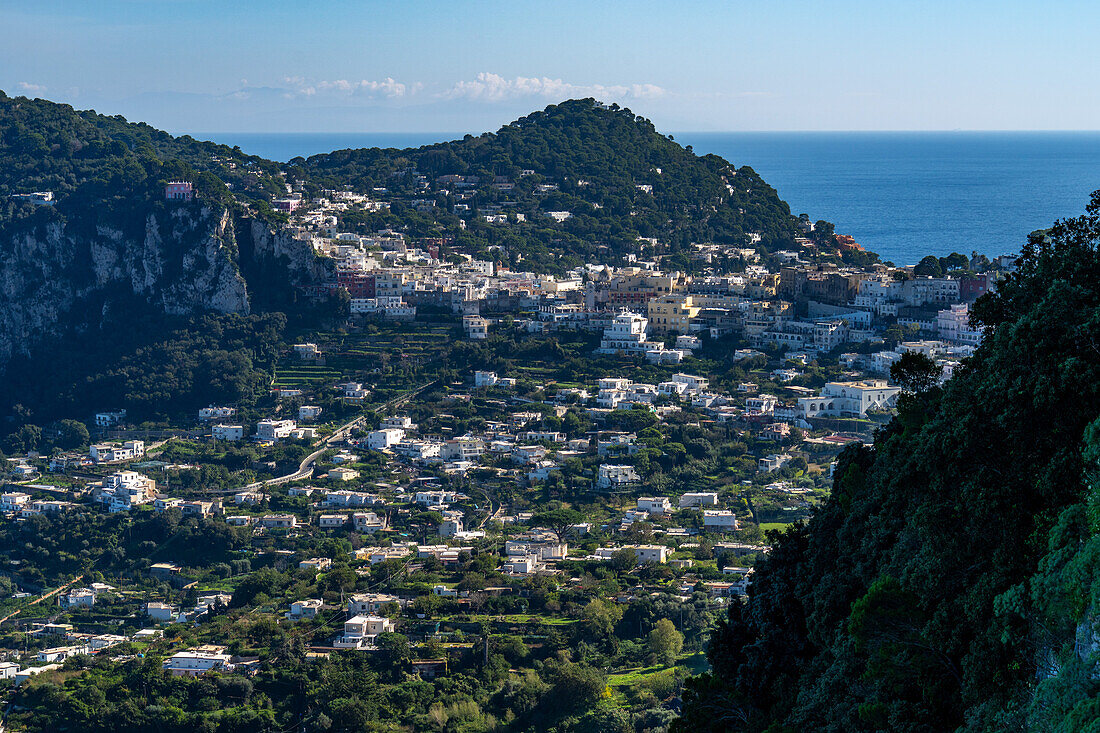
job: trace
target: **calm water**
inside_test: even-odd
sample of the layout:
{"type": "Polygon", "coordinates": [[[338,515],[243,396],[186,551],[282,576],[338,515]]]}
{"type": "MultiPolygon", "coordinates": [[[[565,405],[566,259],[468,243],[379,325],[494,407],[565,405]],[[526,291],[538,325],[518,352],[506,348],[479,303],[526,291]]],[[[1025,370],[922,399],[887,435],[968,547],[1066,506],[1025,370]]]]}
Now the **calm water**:
{"type": "MultiPolygon", "coordinates": [[[[912,264],[925,255],[978,251],[992,256],[1018,251],[1028,233],[1061,218],[1081,214],[1092,190],[1100,189],[1100,133],[678,133],[675,140],[701,153],[715,153],[739,165],[750,165],[778,190],[794,212],[834,222],[839,233],[852,234],[862,245],[899,264],[912,264]]],[[[282,161],[341,148],[417,146],[462,136],[448,133],[333,134],[313,133],[275,134],[223,133],[197,136],[240,147],[246,152],[282,161]]]]}

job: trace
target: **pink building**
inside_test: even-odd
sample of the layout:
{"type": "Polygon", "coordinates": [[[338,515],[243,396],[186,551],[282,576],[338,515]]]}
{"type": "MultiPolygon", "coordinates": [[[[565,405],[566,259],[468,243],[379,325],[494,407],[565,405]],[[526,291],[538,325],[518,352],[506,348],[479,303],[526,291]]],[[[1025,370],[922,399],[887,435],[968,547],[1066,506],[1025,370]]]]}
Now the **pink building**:
{"type": "Polygon", "coordinates": [[[174,201],[191,201],[193,197],[193,191],[191,182],[181,181],[170,181],[165,188],[165,196],[166,200],[174,201]]]}
{"type": "Polygon", "coordinates": [[[303,201],[299,198],[288,198],[284,199],[278,199],[273,201],[273,205],[276,210],[285,213],[291,213],[297,209],[303,201]]]}

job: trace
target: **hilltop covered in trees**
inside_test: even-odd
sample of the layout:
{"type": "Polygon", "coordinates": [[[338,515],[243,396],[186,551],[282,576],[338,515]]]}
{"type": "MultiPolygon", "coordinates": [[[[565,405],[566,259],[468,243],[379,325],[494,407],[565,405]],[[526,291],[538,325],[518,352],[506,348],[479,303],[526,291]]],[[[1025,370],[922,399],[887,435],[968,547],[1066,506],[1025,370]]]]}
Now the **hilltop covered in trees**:
{"type": "Polygon", "coordinates": [[[455,190],[428,196],[439,205],[423,214],[400,205],[375,217],[368,228],[399,224],[422,236],[450,233],[474,249],[500,247],[497,259],[524,256],[524,268],[568,269],[600,256],[602,262],[638,250],[637,237],[659,239],[662,253],[683,253],[693,241],[748,246],[747,234],[759,234],[765,247],[780,248],[794,242],[796,220],[774,190],[749,167],[738,168],[716,155],[699,156],[656,130],[651,122],[626,109],[584,98],[553,105],[503,126],[499,131],[413,149],[378,149],[342,150],[291,161],[287,174],[326,187],[352,186],[361,192],[383,187],[393,193],[416,194],[419,174],[432,184],[447,176],[477,177],[464,191],[477,191],[476,205],[502,205],[504,213],[524,214],[528,222],[515,227],[492,227],[474,219],[464,232],[452,210],[455,190]],[[551,222],[546,211],[569,211],[574,217],[557,226],[551,222]]]}
{"type": "Polygon", "coordinates": [[[257,198],[280,192],[274,180],[278,165],[258,157],[245,155],[237,148],[199,141],[187,136],[176,137],[144,123],[129,122],[120,116],[107,116],[40,99],[9,97],[0,93],[0,225],[26,216],[34,208],[11,200],[10,194],[47,190],[57,194],[57,205],[52,209],[65,215],[82,215],[81,209],[93,205],[97,211],[114,201],[151,190],[163,198],[158,182],[184,177],[195,182],[208,196],[224,189],[223,182],[245,197],[257,198]]]}
{"type": "Polygon", "coordinates": [[[269,199],[286,192],[276,164],[229,147],[171,135],[150,126],[42,100],[0,94],[0,306],[0,371],[6,375],[0,394],[0,411],[30,409],[35,419],[46,422],[70,398],[91,401],[68,409],[87,410],[96,399],[118,400],[142,392],[163,406],[195,386],[195,374],[228,368],[230,399],[258,377],[253,367],[270,359],[255,359],[254,338],[267,338],[270,322],[248,317],[250,313],[284,310],[299,316],[309,309],[292,304],[291,267],[284,256],[276,260],[270,242],[279,219],[270,209],[269,199]],[[194,184],[193,201],[165,201],[165,183],[179,178],[194,184]],[[47,191],[53,199],[35,204],[19,195],[47,191]],[[226,320],[227,327],[203,328],[203,317],[226,320]]]}
{"type": "Polygon", "coordinates": [[[712,673],[695,680],[679,730],[922,731],[1098,731],[1100,688],[1097,682],[1100,522],[1100,195],[1095,193],[1087,216],[1061,223],[1025,248],[1016,272],[976,305],[975,316],[989,332],[981,349],[948,383],[911,394],[871,448],[849,447],[838,462],[832,496],[807,524],[788,531],[757,570],[748,604],[735,604],[711,644],[712,673]]]}

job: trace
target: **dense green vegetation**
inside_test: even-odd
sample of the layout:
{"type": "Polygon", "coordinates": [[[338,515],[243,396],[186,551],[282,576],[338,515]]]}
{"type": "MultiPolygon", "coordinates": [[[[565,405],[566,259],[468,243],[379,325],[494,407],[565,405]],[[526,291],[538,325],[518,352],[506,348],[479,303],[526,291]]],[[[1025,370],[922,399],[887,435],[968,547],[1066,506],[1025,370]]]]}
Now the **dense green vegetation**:
{"type": "MultiPolygon", "coordinates": [[[[269,197],[285,190],[277,176],[277,165],[227,147],[174,136],[149,126],[41,100],[0,94],[0,256],[11,289],[3,300],[17,324],[37,327],[11,344],[17,359],[0,365],[5,377],[0,393],[0,411],[39,425],[61,417],[80,416],[115,405],[135,407],[143,420],[191,409],[199,391],[219,393],[221,399],[245,399],[259,388],[259,372],[272,368],[271,352],[287,318],[203,317],[201,313],[166,315],[161,292],[190,285],[184,280],[196,252],[218,227],[224,211],[251,218],[268,210],[269,197]],[[193,182],[196,200],[188,203],[164,201],[164,183],[177,178],[193,182]],[[35,191],[52,191],[55,205],[37,206],[10,196],[35,191]],[[164,243],[158,255],[147,252],[150,231],[164,243]],[[141,274],[133,277],[125,268],[132,258],[141,274]],[[104,261],[120,263],[114,270],[97,266],[104,261]],[[49,248],[48,257],[35,251],[38,247],[49,248]]],[[[276,310],[272,304],[299,317],[310,309],[288,302],[287,274],[250,262],[233,235],[236,218],[229,217],[217,256],[246,279],[254,311],[276,310]]]]}
{"type": "Polygon", "coordinates": [[[21,407],[22,414],[44,422],[65,415],[87,415],[115,405],[131,410],[136,421],[155,420],[192,413],[211,402],[252,404],[269,391],[275,359],[286,327],[286,317],[279,313],[260,316],[201,316],[172,318],[137,309],[128,313],[127,328],[110,321],[106,327],[120,326],[114,339],[104,339],[101,332],[46,345],[33,359],[17,358],[8,369],[5,393],[21,407]]]}
{"type": "MultiPolygon", "coordinates": [[[[344,150],[292,161],[287,174],[328,188],[349,185],[365,192],[381,187],[392,193],[416,196],[419,190],[414,170],[434,185],[440,175],[478,176],[478,183],[461,191],[476,194],[468,200],[471,209],[501,204],[505,213],[526,215],[527,222],[494,227],[473,216],[464,231],[452,209],[459,188],[433,198],[438,207],[421,214],[397,203],[390,211],[365,217],[361,225],[366,232],[392,225],[422,236],[454,235],[457,246],[487,254],[496,247],[494,258],[529,269],[558,271],[594,261],[615,261],[627,252],[639,253],[637,237],[659,238],[661,250],[649,248],[641,254],[684,254],[693,241],[748,246],[747,233],[760,233],[765,248],[781,248],[793,243],[796,220],[775,192],[749,167],[736,168],[716,155],[699,156],[657,132],[651,122],[615,105],[605,106],[590,98],[565,102],[528,115],[492,133],[408,150],[382,149],[344,150]],[[546,211],[570,211],[574,217],[559,225],[551,224],[546,211]],[[515,185],[511,191],[493,188],[497,176],[515,185]],[[556,185],[556,190],[540,193],[537,186],[556,185]],[[652,185],[652,193],[637,188],[652,185]]],[[[669,260],[669,269],[688,269],[687,257],[669,260]]]]}
{"type": "Polygon", "coordinates": [[[0,224],[22,217],[35,207],[11,201],[8,194],[47,190],[55,193],[58,202],[54,210],[64,216],[81,216],[110,207],[135,194],[157,189],[163,198],[162,182],[176,178],[194,179],[202,195],[227,193],[223,181],[242,194],[260,197],[278,191],[274,179],[278,165],[258,157],[245,155],[239,149],[195,140],[188,136],[176,137],[143,123],[132,123],[119,116],[107,116],[40,99],[7,96],[0,92],[0,224]]]}
{"type": "MultiPolygon", "coordinates": [[[[100,596],[94,606],[61,613],[64,620],[91,631],[130,634],[145,625],[142,603],[159,598],[188,609],[202,593],[225,592],[232,598],[196,623],[167,625],[162,639],[126,642],[96,657],[73,657],[57,672],[40,674],[18,690],[18,706],[6,720],[19,730],[280,731],[292,729],[354,731],[619,731],[637,733],[663,730],[675,713],[660,704],[676,695],[689,666],[698,671],[706,631],[714,621],[715,604],[699,589],[683,598],[653,593],[624,606],[603,597],[657,582],[660,568],[577,561],[568,571],[580,581],[567,587],[548,577],[521,579],[502,574],[493,545],[482,544],[450,568],[433,559],[413,564],[402,559],[359,567],[350,550],[381,539],[351,532],[260,535],[213,520],[185,518],[173,511],[107,515],[87,511],[57,520],[39,516],[23,524],[7,523],[0,531],[0,562],[21,570],[19,583],[52,588],[75,573],[125,589],[100,596]],[[374,652],[344,651],[321,660],[304,655],[311,645],[324,646],[340,630],[347,593],[367,590],[419,595],[403,613],[394,604],[382,612],[401,621],[398,633],[384,634],[374,652]],[[200,681],[169,677],[160,670],[163,657],[204,642],[226,646],[230,653],[256,661],[253,673],[212,674],[200,681]],[[288,603],[304,598],[323,598],[328,605],[322,617],[290,623],[282,617],[288,603]],[[183,587],[148,576],[150,563],[181,562],[183,587]],[[415,661],[446,660],[445,674],[434,680],[418,676],[415,661]],[[323,573],[297,568],[297,561],[317,556],[331,557],[335,564],[323,573]],[[438,584],[474,592],[462,600],[427,593],[438,584]]],[[[54,637],[32,639],[8,628],[0,644],[38,649],[62,642],[54,637]]],[[[309,513],[308,502],[277,493],[266,508],[309,513]]]]}
{"type": "Polygon", "coordinates": [[[873,449],[847,448],[838,462],[832,496],[807,523],[788,530],[758,569],[747,605],[735,604],[710,645],[712,672],[692,681],[680,730],[817,731],[1096,731],[1100,723],[1096,624],[1100,607],[1097,559],[1100,548],[1100,350],[1100,195],[1094,195],[1087,216],[1061,223],[1025,248],[1016,271],[976,305],[975,316],[989,334],[978,352],[943,388],[928,386],[902,400],[896,420],[879,432],[873,449]]]}

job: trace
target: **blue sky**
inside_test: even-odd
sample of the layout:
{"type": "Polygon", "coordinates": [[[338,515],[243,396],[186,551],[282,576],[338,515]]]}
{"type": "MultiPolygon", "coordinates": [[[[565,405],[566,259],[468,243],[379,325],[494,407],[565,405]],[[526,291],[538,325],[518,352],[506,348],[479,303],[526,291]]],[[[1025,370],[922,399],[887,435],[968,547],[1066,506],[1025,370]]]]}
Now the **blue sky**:
{"type": "Polygon", "coordinates": [[[491,129],[532,110],[569,97],[590,96],[627,105],[668,131],[815,130],[1100,129],[1100,77],[1095,72],[1095,35],[1100,26],[1100,3],[1058,2],[787,0],[657,2],[604,0],[425,2],[419,0],[294,2],[239,0],[59,0],[51,3],[0,3],[0,89],[145,121],[177,133],[235,131],[266,132],[477,132],[491,129]]]}

